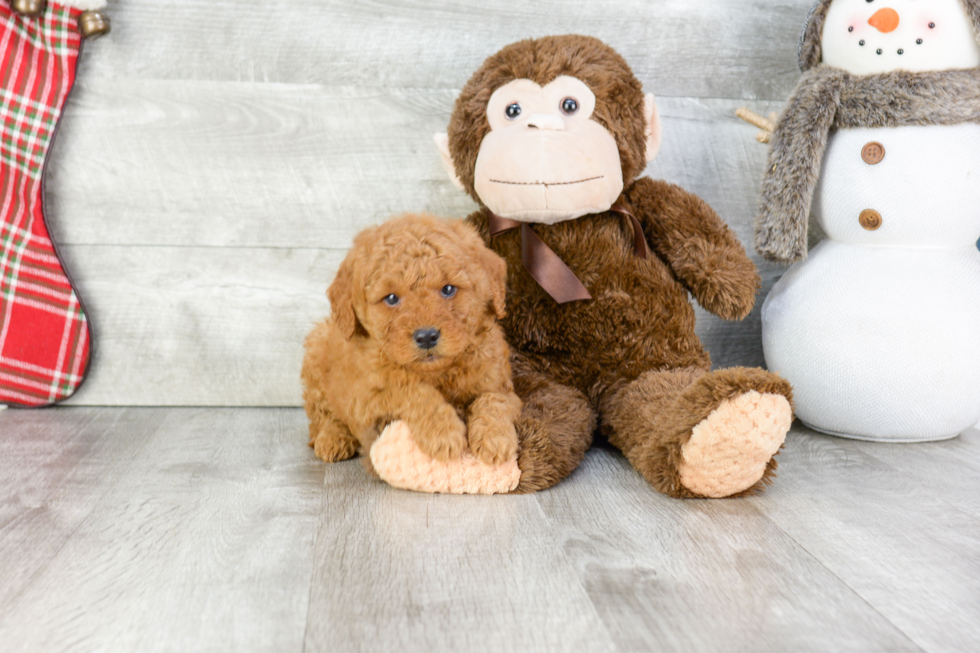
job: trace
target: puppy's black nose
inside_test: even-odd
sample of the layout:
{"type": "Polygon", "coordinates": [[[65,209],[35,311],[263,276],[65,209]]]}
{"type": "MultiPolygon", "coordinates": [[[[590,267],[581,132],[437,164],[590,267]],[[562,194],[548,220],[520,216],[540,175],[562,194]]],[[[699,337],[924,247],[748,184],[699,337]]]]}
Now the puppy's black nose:
{"type": "Polygon", "coordinates": [[[434,348],[437,344],[441,334],[439,330],[431,327],[416,330],[413,335],[414,340],[420,349],[426,350],[434,348]]]}

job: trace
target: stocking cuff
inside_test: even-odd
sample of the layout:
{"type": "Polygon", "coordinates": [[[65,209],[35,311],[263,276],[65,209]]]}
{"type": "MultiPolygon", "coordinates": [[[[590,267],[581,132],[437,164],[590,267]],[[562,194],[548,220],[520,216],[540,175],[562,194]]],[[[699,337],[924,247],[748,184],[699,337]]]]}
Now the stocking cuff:
{"type": "Polygon", "coordinates": [[[62,0],[57,2],[57,4],[82,10],[90,10],[101,9],[105,7],[107,3],[107,0],[62,0]]]}

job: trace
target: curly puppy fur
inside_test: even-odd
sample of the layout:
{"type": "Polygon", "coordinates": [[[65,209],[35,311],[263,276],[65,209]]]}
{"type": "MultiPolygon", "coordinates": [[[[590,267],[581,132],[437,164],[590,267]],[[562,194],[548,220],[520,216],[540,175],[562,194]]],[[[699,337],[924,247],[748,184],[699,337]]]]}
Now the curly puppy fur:
{"type": "MultiPolygon", "coordinates": [[[[360,233],[328,291],[333,315],[316,326],[308,337],[302,373],[305,407],[310,420],[309,441],[318,456],[331,463],[367,453],[387,422],[405,421],[422,451],[440,461],[458,457],[467,446],[485,463],[497,465],[513,457],[519,445],[514,425],[522,404],[513,390],[508,348],[497,320],[505,315],[506,268],[502,260],[486,248],[473,229],[461,221],[445,221],[428,215],[406,215],[360,233]],[[415,336],[420,330],[438,329],[438,341],[433,348],[423,348],[415,336]]],[[[370,470],[370,458],[364,454],[365,466],[370,470]]]]}
{"type": "MultiPolygon", "coordinates": [[[[861,127],[894,127],[924,125],[953,125],[967,122],[980,123],[980,71],[973,69],[914,73],[902,71],[860,76],[822,64],[820,44],[824,20],[832,0],[821,0],[813,9],[804,29],[800,47],[800,66],[804,73],[778,120],[770,145],[767,167],[761,185],[759,214],[757,218],[755,243],[757,251],[768,259],[787,264],[806,258],[808,245],[808,222],[812,201],[830,134],[834,130],[861,127]]],[[[980,0],[964,0],[965,7],[980,35],[980,0]]]]}
{"type": "MultiPolygon", "coordinates": [[[[726,319],[741,319],[751,311],[761,283],[755,267],[732,232],[705,202],[677,186],[637,176],[645,169],[646,125],[642,87],[623,58],[598,39],[571,35],[520,41],[491,56],[467,83],[457,101],[448,130],[450,152],[461,183],[475,200],[474,169],[481,142],[488,132],[486,105],[493,91],[515,79],[529,79],[543,86],[564,74],[583,80],[596,95],[594,119],[611,132],[619,148],[625,186],[619,201],[639,219],[653,254],[645,260],[634,255],[633,229],[620,213],[605,212],[551,225],[533,225],[536,234],[576,273],[594,299],[557,305],[524,268],[519,229],[490,237],[486,207],[468,217],[485,241],[508,263],[507,317],[502,322],[513,349],[514,383],[525,405],[517,424],[521,445],[518,462],[523,473],[519,493],[551,487],[577,467],[591,444],[596,424],[656,488],[675,497],[692,496],[677,480],[678,452],[691,436],[690,428],[739,388],[776,392],[790,398],[789,384],[763,370],[728,369],[723,376],[709,372],[710,360],[694,332],[695,318],[689,292],[708,310],[726,319]],[[650,375],[663,375],[657,400],[648,393],[629,390],[650,375]],[[670,414],[652,419],[662,409],[670,414]]],[[[772,475],[773,463],[759,487],[772,475]]]]}

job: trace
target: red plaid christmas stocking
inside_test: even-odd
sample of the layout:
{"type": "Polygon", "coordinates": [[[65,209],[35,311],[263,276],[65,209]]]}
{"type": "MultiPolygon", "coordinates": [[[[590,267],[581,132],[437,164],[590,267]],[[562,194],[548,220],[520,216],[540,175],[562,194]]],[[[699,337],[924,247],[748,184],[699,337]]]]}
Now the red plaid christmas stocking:
{"type": "MultiPolygon", "coordinates": [[[[91,340],[89,324],[80,301],[69,280],[46,227],[43,209],[43,176],[51,142],[74,81],[82,39],[79,23],[80,9],[53,3],[15,1],[0,0],[0,209],[0,404],[25,407],[46,406],[65,399],[75,392],[84,379],[89,364],[91,340]],[[36,17],[25,17],[12,9],[41,12],[36,17]]],[[[101,4],[101,0],[81,0],[91,5],[101,4]]]]}

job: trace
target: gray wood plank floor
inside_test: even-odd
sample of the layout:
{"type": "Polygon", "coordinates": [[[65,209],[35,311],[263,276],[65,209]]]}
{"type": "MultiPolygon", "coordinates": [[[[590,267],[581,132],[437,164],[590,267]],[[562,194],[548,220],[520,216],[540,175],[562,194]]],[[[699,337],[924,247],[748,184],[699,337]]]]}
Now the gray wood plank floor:
{"type": "Polygon", "coordinates": [[[305,415],[298,409],[65,408],[35,412],[0,410],[0,650],[7,652],[85,651],[752,651],[969,651],[980,638],[980,432],[972,430],[947,443],[884,445],[835,439],[796,426],[788,439],[775,485],[757,498],[715,501],[676,501],[656,494],[613,449],[593,448],[581,469],[554,489],[531,496],[477,497],[429,496],[394,490],[369,478],[356,460],[326,467],[305,446],[305,415]]]}

